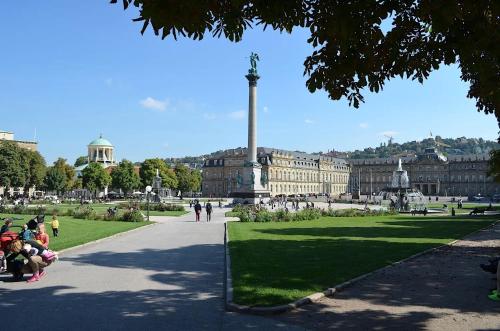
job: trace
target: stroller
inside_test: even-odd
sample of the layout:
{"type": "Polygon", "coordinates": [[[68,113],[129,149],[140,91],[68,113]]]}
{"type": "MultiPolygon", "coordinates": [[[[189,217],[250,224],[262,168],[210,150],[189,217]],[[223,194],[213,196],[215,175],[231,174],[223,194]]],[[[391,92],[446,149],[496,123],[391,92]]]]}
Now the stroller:
{"type": "Polygon", "coordinates": [[[19,239],[19,235],[16,233],[11,231],[7,231],[1,234],[0,235],[0,274],[3,273],[7,272],[7,263],[6,256],[5,252],[8,251],[8,248],[12,242],[19,239]]]}

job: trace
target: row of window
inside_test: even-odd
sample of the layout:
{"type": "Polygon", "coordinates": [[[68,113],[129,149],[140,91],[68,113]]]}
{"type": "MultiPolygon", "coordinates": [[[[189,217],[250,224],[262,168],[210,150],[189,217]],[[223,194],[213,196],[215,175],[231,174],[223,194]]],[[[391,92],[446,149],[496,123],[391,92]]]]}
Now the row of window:
{"type": "MultiPolygon", "coordinates": [[[[270,192],[273,194],[293,194],[314,193],[320,193],[320,185],[316,184],[305,185],[289,184],[270,184],[270,192]]],[[[331,187],[327,186],[323,188],[324,193],[333,193],[338,194],[346,192],[346,185],[331,185],[331,187]]]]}
{"type": "MultiPolygon", "coordinates": [[[[275,170],[271,169],[269,176],[269,180],[278,180],[301,181],[316,181],[320,178],[318,173],[314,172],[315,173],[307,172],[298,172],[298,173],[290,171],[282,170],[275,170]]],[[[348,179],[348,174],[341,174],[323,173],[323,181],[328,182],[333,182],[340,183],[342,182],[347,183],[348,179]]]]}
{"type": "MultiPolygon", "coordinates": [[[[453,175],[449,177],[451,182],[459,182],[466,181],[464,182],[472,181],[470,182],[479,181],[488,181],[492,180],[483,175],[463,175],[465,176],[459,175],[457,176],[453,175]]],[[[421,175],[415,178],[421,182],[425,180],[428,181],[438,181],[436,180],[444,181],[448,181],[448,175],[441,175],[427,176],[421,175]]],[[[388,183],[392,181],[392,176],[373,176],[370,180],[370,176],[366,176],[361,178],[366,182],[386,182],[388,183]]]]}

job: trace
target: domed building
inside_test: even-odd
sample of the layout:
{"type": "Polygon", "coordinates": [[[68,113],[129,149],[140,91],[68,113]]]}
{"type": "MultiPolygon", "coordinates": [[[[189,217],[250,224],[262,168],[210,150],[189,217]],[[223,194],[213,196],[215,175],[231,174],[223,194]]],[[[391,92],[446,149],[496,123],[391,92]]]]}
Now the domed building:
{"type": "Polygon", "coordinates": [[[116,166],[115,161],[114,152],[114,148],[113,144],[106,139],[102,137],[101,133],[100,137],[92,141],[88,145],[87,163],[75,168],[75,170],[77,177],[81,177],[83,170],[87,167],[90,162],[95,162],[101,164],[105,169],[116,166]]]}
{"type": "Polygon", "coordinates": [[[103,138],[101,133],[99,138],[92,141],[88,146],[88,162],[95,162],[112,165],[115,163],[114,154],[114,147],[108,140],[103,138]]]}

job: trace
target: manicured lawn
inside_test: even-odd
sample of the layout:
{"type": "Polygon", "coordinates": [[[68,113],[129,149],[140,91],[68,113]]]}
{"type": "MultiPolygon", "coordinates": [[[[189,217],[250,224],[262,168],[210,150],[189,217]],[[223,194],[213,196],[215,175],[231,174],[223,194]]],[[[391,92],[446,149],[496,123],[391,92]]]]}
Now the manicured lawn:
{"type": "Polygon", "coordinates": [[[288,223],[247,223],[233,222],[229,223],[229,245],[231,257],[234,294],[234,302],[241,304],[263,306],[283,304],[325,289],[425,250],[455,240],[495,222],[498,218],[484,217],[466,217],[462,216],[453,218],[444,216],[421,217],[401,216],[382,216],[378,217],[330,217],[317,220],[288,223]]]}
{"type": "MultiPolygon", "coordinates": [[[[110,236],[117,233],[126,231],[149,224],[151,222],[122,222],[100,221],[82,220],[64,216],[58,218],[60,223],[58,238],[52,238],[52,231],[50,227],[50,217],[46,217],[46,229],[50,239],[49,248],[56,251],[85,243],[110,236]]],[[[33,216],[25,215],[12,215],[0,214],[0,217],[14,217],[14,225],[21,225],[27,222],[33,216]]],[[[21,228],[15,227],[13,231],[18,232],[21,228]]]]}

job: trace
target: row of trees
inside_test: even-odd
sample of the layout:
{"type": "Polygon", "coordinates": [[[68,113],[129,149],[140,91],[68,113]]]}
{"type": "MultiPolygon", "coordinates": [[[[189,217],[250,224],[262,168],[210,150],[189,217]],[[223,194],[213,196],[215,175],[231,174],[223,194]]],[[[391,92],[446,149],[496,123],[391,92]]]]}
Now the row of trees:
{"type": "Polygon", "coordinates": [[[157,168],[162,181],[162,186],[174,190],[178,190],[182,192],[199,191],[201,187],[201,173],[196,170],[192,170],[182,164],[178,164],[172,168],[162,159],[147,159],[141,165],[138,173],[133,163],[127,160],[121,161],[110,173],[99,164],[91,163],[83,170],[81,179],[75,176],[75,168],[88,162],[86,157],[79,157],[73,166],[67,163],[66,159],[60,158],[51,165],[47,167],[44,159],[39,152],[21,148],[15,142],[0,141],[0,186],[7,188],[24,188],[25,192],[34,187],[56,192],[60,195],[75,189],[86,188],[92,192],[96,192],[110,186],[128,193],[152,184],[157,168]]]}
{"type": "Polygon", "coordinates": [[[178,164],[172,169],[164,160],[157,158],[145,160],[141,165],[138,172],[136,172],[134,164],[127,160],[123,160],[112,170],[110,174],[98,164],[92,163],[82,171],[83,186],[89,190],[94,192],[110,185],[114,188],[120,189],[126,194],[131,193],[134,189],[139,189],[152,184],[157,172],[162,181],[162,187],[183,192],[199,191],[201,187],[201,173],[196,170],[192,170],[182,164],[178,164]]]}

